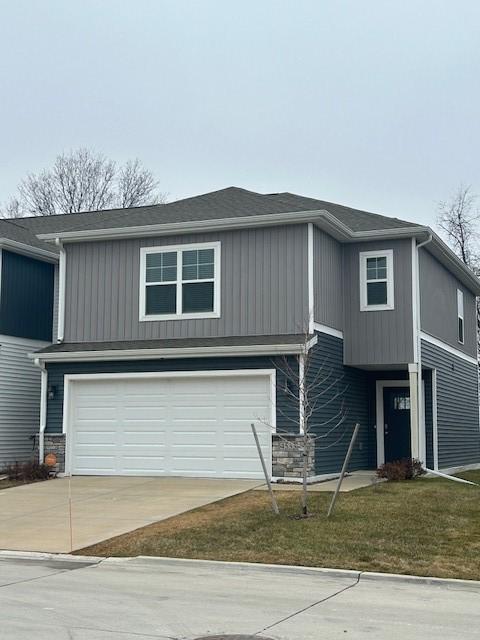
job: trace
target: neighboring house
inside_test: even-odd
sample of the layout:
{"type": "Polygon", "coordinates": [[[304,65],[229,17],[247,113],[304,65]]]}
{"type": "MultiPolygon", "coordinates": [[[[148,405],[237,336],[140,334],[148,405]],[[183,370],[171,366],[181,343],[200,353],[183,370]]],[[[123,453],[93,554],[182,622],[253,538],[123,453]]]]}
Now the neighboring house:
{"type": "Polygon", "coordinates": [[[40,411],[40,372],[29,356],[32,352],[48,345],[52,340],[52,325],[54,278],[54,265],[58,260],[58,251],[39,240],[25,228],[14,221],[0,220],[0,439],[0,472],[5,465],[18,461],[22,462],[32,458],[34,436],[38,433],[38,426],[40,411]]]}
{"type": "Polygon", "coordinates": [[[250,431],[252,420],[259,426],[264,451],[274,477],[298,474],[298,455],[275,433],[288,432],[293,443],[300,428],[300,406],[292,402],[283,372],[284,357],[302,376],[306,334],[310,357],[345,386],[326,389],[324,408],[315,415],[315,423],[330,424],[344,404],[348,412],[344,426],[331,432],[312,454],[311,475],[324,476],[339,472],[355,421],[362,425],[350,468],[371,469],[382,462],[412,455],[434,469],[450,469],[480,464],[480,447],[475,296],[480,294],[480,282],[428,227],[287,193],[263,195],[234,187],[163,205],[21,221],[47,248],[52,242],[61,252],[57,282],[56,342],[35,355],[43,370],[40,455],[55,451],[59,470],[74,474],[123,475],[183,475],[205,477],[262,478],[261,468],[250,431]]]}

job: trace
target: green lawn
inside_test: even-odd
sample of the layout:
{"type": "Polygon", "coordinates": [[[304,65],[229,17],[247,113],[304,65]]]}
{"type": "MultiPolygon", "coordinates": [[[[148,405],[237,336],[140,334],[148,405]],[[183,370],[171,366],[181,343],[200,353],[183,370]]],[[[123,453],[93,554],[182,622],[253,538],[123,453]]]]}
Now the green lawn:
{"type": "MultiPolygon", "coordinates": [[[[260,491],[251,491],[184,514],[93,546],[79,552],[102,556],[129,556],[144,555],[301,565],[472,579],[480,579],[480,488],[440,479],[421,479],[410,482],[386,483],[340,495],[334,516],[328,521],[325,516],[332,493],[311,493],[310,505],[316,516],[302,521],[289,518],[299,510],[299,494],[295,492],[276,492],[282,512],[279,518],[271,512],[268,493],[260,491]]],[[[466,479],[480,483],[480,471],[462,473],[466,479]]]]}

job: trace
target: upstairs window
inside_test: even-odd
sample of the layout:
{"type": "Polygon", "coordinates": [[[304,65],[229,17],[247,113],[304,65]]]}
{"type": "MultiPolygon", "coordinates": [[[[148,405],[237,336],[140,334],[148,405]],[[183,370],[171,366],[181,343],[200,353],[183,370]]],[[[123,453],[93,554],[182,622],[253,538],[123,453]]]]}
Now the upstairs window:
{"type": "Polygon", "coordinates": [[[383,251],[369,251],[360,253],[360,311],[370,311],[389,310],[394,309],[393,257],[393,250],[385,250],[383,251]]]}
{"type": "Polygon", "coordinates": [[[457,322],[458,342],[464,345],[464,303],[463,292],[457,289],[457,322]]]}
{"type": "Polygon", "coordinates": [[[164,247],[150,247],[141,249],[140,281],[140,321],[155,320],[184,319],[219,317],[220,301],[220,242],[164,247]]]}

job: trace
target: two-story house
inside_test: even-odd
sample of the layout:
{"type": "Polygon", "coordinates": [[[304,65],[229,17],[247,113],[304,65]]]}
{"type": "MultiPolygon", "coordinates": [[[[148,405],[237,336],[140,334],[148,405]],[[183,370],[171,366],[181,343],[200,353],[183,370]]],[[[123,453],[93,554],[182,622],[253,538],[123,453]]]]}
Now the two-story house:
{"type": "Polygon", "coordinates": [[[262,195],[237,188],[230,188],[162,205],[21,221],[47,247],[51,242],[60,254],[56,278],[55,343],[34,354],[42,372],[42,400],[40,426],[40,456],[54,450],[61,470],[69,474],[116,475],[180,475],[212,477],[262,478],[262,472],[249,425],[255,421],[261,433],[261,443],[274,477],[295,473],[299,462],[278,433],[299,434],[302,410],[286,368],[303,384],[314,385],[320,371],[326,372],[323,397],[310,422],[317,437],[310,474],[321,477],[339,472],[354,423],[362,425],[350,468],[365,469],[410,455],[420,459],[431,469],[451,469],[480,464],[476,305],[475,297],[480,294],[480,282],[429,227],[287,193],[262,195]]]}
{"type": "Polygon", "coordinates": [[[58,252],[56,248],[45,244],[23,226],[15,221],[0,220],[0,472],[5,465],[18,461],[27,461],[32,457],[34,437],[38,430],[40,399],[40,372],[28,355],[32,352],[46,346],[52,342],[52,323],[54,280],[54,266],[58,260],[58,252]]]}

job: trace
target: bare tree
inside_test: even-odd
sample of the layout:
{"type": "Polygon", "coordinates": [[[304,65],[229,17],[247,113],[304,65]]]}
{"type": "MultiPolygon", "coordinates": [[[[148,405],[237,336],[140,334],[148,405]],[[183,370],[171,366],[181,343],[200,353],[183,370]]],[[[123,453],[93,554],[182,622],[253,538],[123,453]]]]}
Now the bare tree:
{"type": "Polygon", "coordinates": [[[155,192],[158,184],[151,172],[144,167],[137,158],[117,168],[116,162],[83,147],[57,157],[52,167],[39,173],[30,173],[23,179],[18,188],[18,196],[11,199],[4,207],[7,217],[20,217],[24,215],[46,216],[60,214],[102,210],[115,207],[124,208],[146,204],[165,202],[165,194],[155,192]]]}
{"type": "Polygon", "coordinates": [[[477,271],[479,266],[478,233],[478,225],[480,217],[480,212],[476,204],[477,196],[471,193],[471,187],[461,185],[448,201],[440,202],[438,206],[438,215],[437,222],[439,227],[443,232],[446,239],[463,262],[473,270],[477,271]]]}
{"type": "Polygon", "coordinates": [[[345,407],[345,396],[348,386],[345,382],[343,373],[338,372],[326,360],[319,364],[310,347],[311,336],[305,334],[303,352],[297,356],[285,356],[275,362],[280,387],[295,409],[292,411],[283,409],[277,405],[277,413],[283,418],[284,422],[292,424],[292,431],[277,429],[275,435],[284,441],[286,448],[295,447],[302,455],[302,478],[301,509],[302,517],[309,517],[308,500],[308,480],[310,457],[310,452],[313,446],[317,452],[333,448],[342,442],[349,431],[349,426],[346,422],[348,417],[348,412],[345,407]],[[301,435],[293,442],[287,437],[292,434],[301,435]],[[326,417],[327,412],[331,417],[326,417]]]}

